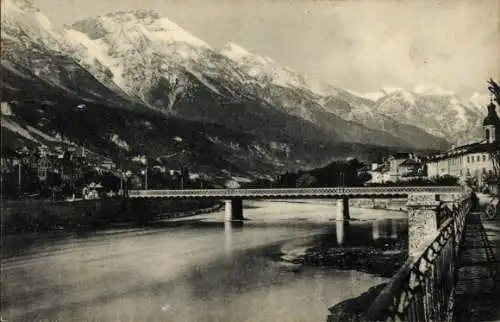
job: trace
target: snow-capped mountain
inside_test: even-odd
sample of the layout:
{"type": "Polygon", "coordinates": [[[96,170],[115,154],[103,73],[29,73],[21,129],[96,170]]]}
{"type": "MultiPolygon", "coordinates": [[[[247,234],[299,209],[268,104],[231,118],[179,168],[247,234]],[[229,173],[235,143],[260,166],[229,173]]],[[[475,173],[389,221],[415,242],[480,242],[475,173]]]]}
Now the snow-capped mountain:
{"type": "Polygon", "coordinates": [[[460,142],[475,134],[483,119],[487,115],[483,104],[487,98],[475,93],[470,99],[460,100],[451,92],[432,90],[434,91],[427,91],[422,89],[418,91],[413,91],[397,90],[377,100],[373,107],[374,110],[387,116],[397,118],[398,122],[405,124],[412,124],[417,126],[431,134],[455,142],[460,142]]]}
{"type": "Polygon", "coordinates": [[[445,142],[427,137],[424,145],[389,132],[380,132],[379,126],[367,126],[357,123],[356,119],[345,118],[339,113],[335,113],[321,105],[320,97],[345,92],[325,83],[300,74],[286,67],[281,66],[269,58],[253,55],[241,47],[231,43],[218,53],[202,41],[191,35],[177,25],[153,11],[133,11],[116,13],[87,19],[76,23],[66,32],[66,36],[76,46],[86,48],[87,62],[98,61],[112,71],[106,75],[100,74],[95,77],[104,82],[113,82],[136,100],[153,109],[193,120],[227,125],[250,132],[271,135],[287,132],[287,136],[311,138],[341,142],[363,142],[371,144],[381,144],[373,138],[382,138],[383,145],[398,146],[427,147],[429,142],[436,142],[437,147],[445,142]]]}
{"type": "MultiPolygon", "coordinates": [[[[288,112],[309,120],[317,124],[336,117],[348,121],[351,128],[361,125],[372,130],[383,131],[378,133],[378,138],[384,141],[396,137],[402,140],[408,140],[407,144],[427,144],[435,139],[428,137],[426,132],[411,125],[404,125],[372,109],[374,101],[350,91],[337,88],[325,82],[306,75],[301,74],[287,67],[280,65],[267,56],[261,56],[251,53],[237,44],[229,43],[222,48],[221,53],[235,62],[251,77],[255,79],[260,90],[258,95],[275,104],[286,108],[288,112]]],[[[385,93],[396,90],[388,88],[385,93]]]]}
{"type": "MultiPolygon", "coordinates": [[[[30,88],[30,98],[40,102],[54,102],[63,96],[76,106],[79,100],[94,102],[97,106],[113,108],[112,114],[116,119],[116,111],[153,114],[160,118],[168,118],[221,127],[238,135],[242,141],[229,144],[232,150],[247,145],[248,135],[260,142],[272,142],[274,146],[283,147],[300,162],[311,163],[312,159],[305,158],[303,144],[327,151],[346,146],[391,147],[402,149],[440,149],[448,146],[447,137],[426,128],[425,120],[421,122],[400,121],[398,109],[408,103],[411,109],[419,110],[421,102],[415,97],[428,96],[429,88],[422,88],[415,93],[392,88],[383,88],[383,98],[373,99],[350,91],[337,88],[325,82],[297,72],[274,61],[270,57],[256,55],[231,42],[219,52],[155,11],[140,11],[120,12],[89,18],[75,23],[64,31],[56,30],[41,12],[23,0],[2,0],[2,64],[4,97],[8,100],[25,100],[29,94],[21,89],[30,88]],[[403,93],[401,98],[395,97],[396,93],[403,93]]],[[[250,156],[250,162],[260,162],[263,155],[250,150],[240,156],[250,156]]],[[[479,95],[471,98],[471,111],[478,111],[479,95]]],[[[113,133],[106,133],[105,138],[112,138],[123,129],[115,128],[113,133]]],[[[137,132],[158,138],[162,133],[149,134],[145,129],[137,132]]],[[[464,121],[476,116],[470,111],[464,117],[464,121]]],[[[127,141],[130,151],[134,150],[133,144],[127,141]]],[[[408,118],[418,115],[408,112],[408,118]]],[[[446,96],[434,94],[435,99],[446,96]]],[[[270,152],[261,145],[260,150],[270,152]]]]}
{"type": "Polygon", "coordinates": [[[253,54],[237,44],[230,42],[221,49],[220,53],[233,61],[250,76],[256,79],[262,87],[271,84],[296,89],[303,89],[317,95],[327,95],[336,93],[338,89],[327,83],[304,74],[299,73],[283,65],[277,63],[269,57],[253,54]]]}
{"type": "Polygon", "coordinates": [[[72,46],[68,44],[60,32],[54,28],[49,19],[29,2],[24,0],[2,0],[1,15],[2,19],[1,38],[1,61],[3,86],[10,91],[4,95],[12,95],[16,92],[23,92],[23,95],[39,95],[38,91],[53,95],[73,95],[79,97],[83,100],[103,100],[117,102],[121,102],[121,98],[116,88],[109,88],[97,81],[91,73],[78,63],[78,55],[72,46]],[[30,84],[31,93],[25,93],[25,85],[30,84]]]}
{"type": "Polygon", "coordinates": [[[131,11],[129,12],[119,12],[91,18],[74,23],[65,33],[67,39],[75,46],[84,49],[86,55],[84,61],[100,80],[115,83],[119,88],[145,105],[168,114],[175,114],[177,105],[183,100],[193,98],[199,88],[203,88],[215,100],[238,101],[244,94],[232,85],[241,83],[241,75],[228,60],[217,53],[207,44],[189,33],[171,21],[161,16],[156,11],[131,11]],[[98,62],[107,68],[108,73],[99,73],[92,69],[92,62],[98,62]]]}

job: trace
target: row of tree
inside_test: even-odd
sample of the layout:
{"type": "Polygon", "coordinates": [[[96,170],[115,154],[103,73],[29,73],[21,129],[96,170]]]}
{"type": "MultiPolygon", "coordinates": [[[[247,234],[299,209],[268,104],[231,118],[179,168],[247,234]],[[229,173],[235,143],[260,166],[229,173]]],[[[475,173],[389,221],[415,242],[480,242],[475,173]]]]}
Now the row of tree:
{"type": "Polygon", "coordinates": [[[266,187],[281,188],[320,187],[353,186],[361,186],[366,182],[370,180],[371,176],[365,170],[365,165],[356,159],[348,161],[335,161],[324,167],[309,171],[287,172],[279,176],[273,181],[261,179],[245,185],[246,188],[262,188],[266,187]]]}

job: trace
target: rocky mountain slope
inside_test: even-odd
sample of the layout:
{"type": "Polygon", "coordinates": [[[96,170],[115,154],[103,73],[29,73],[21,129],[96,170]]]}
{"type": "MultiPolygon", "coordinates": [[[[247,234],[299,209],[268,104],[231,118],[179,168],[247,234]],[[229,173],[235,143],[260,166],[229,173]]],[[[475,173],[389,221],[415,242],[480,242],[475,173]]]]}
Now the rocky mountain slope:
{"type": "Polygon", "coordinates": [[[442,94],[431,92],[418,92],[399,89],[388,94],[376,101],[372,109],[389,117],[397,118],[400,123],[407,124],[413,124],[423,129],[427,132],[438,137],[445,138],[453,138],[454,142],[465,141],[476,136],[482,122],[486,114],[486,108],[479,106],[487,104],[487,99],[476,95],[467,100],[460,100],[454,95],[450,93],[442,94]]]}
{"type": "Polygon", "coordinates": [[[158,13],[149,11],[117,12],[77,22],[65,30],[57,30],[41,12],[25,0],[2,0],[1,61],[3,109],[10,110],[2,119],[2,130],[9,139],[1,144],[55,143],[47,138],[65,137],[65,141],[79,144],[84,142],[103,155],[112,154],[117,148],[109,138],[123,137],[128,144],[130,154],[141,151],[158,157],[179,150],[169,141],[169,136],[183,137],[194,162],[200,169],[206,167],[214,171],[233,167],[246,175],[268,174],[292,167],[315,167],[335,158],[353,156],[365,158],[382,150],[413,150],[442,149],[449,146],[448,138],[471,129],[481,114],[480,110],[468,109],[450,98],[435,96],[433,101],[419,97],[410,101],[393,93],[375,101],[300,74],[265,57],[255,55],[234,44],[228,44],[219,52],[158,13]],[[435,101],[462,117],[463,123],[442,128],[419,110],[433,111],[435,101]]]}

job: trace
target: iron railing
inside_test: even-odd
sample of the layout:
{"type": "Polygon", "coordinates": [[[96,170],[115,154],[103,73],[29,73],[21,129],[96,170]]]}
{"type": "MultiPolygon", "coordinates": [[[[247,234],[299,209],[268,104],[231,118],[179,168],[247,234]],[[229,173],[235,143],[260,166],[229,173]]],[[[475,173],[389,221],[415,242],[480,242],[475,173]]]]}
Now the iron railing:
{"type": "Polygon", "coordinates": [[[365,316],[365,320],[370,321],[448,321],[452,315],[455,283],[456,279],[455,261],[465,222],[465,218],[471,209],[471,201],[468,199],[463,201],[457,206],[453,207],[451,216],[446,219],[439,230],[436,237],[418,255],[410,257],[382,291],[372,304],[365,316]]]}
{"type": "Polygon", "coordinates": [[[428,187],[420,186],[412,187],[347,187],[325,188],[294,188],[262,189],[207,189],[185,190],[130,190],[127,195],[132,198],[156,198],[160,197],[167,198],[206,197],[287,197],[302,196],[313,197],[336,196],[364,196],[383,195],[404,196],[413,193],[434,193],[438,194],[443,193],[447,194],[462,193],[462,188],[457,186],[432,186],[428,187]]]}

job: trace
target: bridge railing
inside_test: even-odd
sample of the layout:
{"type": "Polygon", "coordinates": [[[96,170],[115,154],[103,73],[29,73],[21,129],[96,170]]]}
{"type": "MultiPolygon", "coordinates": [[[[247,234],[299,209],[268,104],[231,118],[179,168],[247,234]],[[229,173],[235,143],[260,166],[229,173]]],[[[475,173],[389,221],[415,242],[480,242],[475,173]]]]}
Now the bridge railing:
{"type": "Polygon", "coordinates": [[[241,189],[206,189],[184,190],[130,190],[128,193],[129,197],[165,197],[174,196],[179,197],[186,196],[210,196],[219,197],[258,196],[304,195],[316,196],[327,195],[345,195],[396,194],[394,195],[403,194],[423,192],[428,193],[458,193],[462,191],[461,187],[453,186],[437,186],[423,187],[414,186],[412,187],[351,187],[319,188],[295,188],[241,189]]]}
{"type": "Polygon", "coordinates": [[[456,277],[455,272],[455,260],[464,227],[466,215],[471,211],[471,201],[467,199],[461,202],[459,206],[452,209],[452,216],[445,220],[434,239],[417,255],[409,258],[371,305],[365,316],[365,320],[370,321],[443,321],[448,320],[452,313],[452,307],[456,277]]]}

